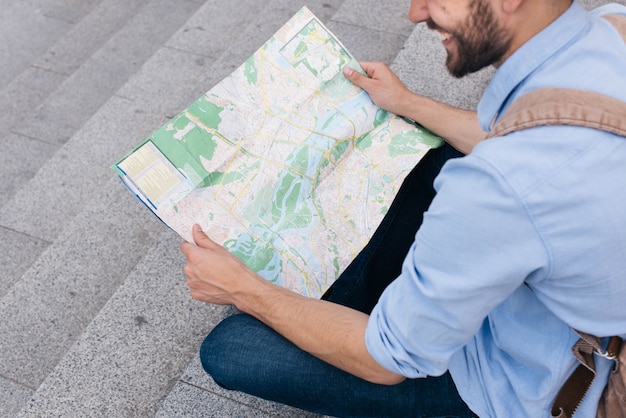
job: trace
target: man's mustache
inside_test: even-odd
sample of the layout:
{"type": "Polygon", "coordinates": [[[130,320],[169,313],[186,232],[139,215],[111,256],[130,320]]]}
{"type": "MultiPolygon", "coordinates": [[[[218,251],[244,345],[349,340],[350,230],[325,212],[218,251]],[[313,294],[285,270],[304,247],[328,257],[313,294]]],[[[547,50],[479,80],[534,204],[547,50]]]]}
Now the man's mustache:
{"type": "Polygon", "coordinates": [[[443,28],[442,28],[433,21],[432,18],[428,18],[425,22],[428,28],[432,30],[443,30],[443,28]]]}

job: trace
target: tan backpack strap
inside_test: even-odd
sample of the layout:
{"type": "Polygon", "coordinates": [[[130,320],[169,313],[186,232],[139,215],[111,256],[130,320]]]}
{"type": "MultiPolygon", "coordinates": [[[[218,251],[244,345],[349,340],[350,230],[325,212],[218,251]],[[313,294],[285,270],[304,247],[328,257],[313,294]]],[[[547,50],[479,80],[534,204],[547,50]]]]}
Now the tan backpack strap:
{"type": "MultiPolygon", "coordinates": [[[[487,138],[502,136],[515,131],[540,126],[566,125],[590,127],[614,133],[626,137],[626,103],[611,97],[598,93],[582,90],[559,88],[546,88],[533,91],[526,94],[514,102],[503,116],[488,133],[487,138]]],[[[626,15],[611,14],[601,16],[612,24],[626,42],[626,15]]]]}
{"type": "Polygon", "coordinates": [[[598,93],[584,90],[560,88],[542,88],[526,94],[513,102],[510,107],[489,133],[486,138],[502,136],[515,131],[541,126],[567,125],[588,127],[626,136],[626,103],[612,97],[598,93]]]}
{"type": "Polygon", "coordinates": [[[626,15],[608,14],[601,17],[605,19],[611,23],[621,35],[626,43],[626,15]]]}

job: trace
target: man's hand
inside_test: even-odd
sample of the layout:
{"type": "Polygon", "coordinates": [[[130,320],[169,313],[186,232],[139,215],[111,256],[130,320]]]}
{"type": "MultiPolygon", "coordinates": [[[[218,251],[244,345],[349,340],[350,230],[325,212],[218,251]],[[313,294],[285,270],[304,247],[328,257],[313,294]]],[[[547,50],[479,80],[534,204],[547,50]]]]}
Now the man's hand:
{"type": "Polygon", "coordinates": [[[415,121],[443,138],[462,153],[469,153],[477,143],[484,139],[486,134],[479,126],[476,112],[455,108],[443,103],[422,96],[409,90],[389,67],[383,63],[360,62],[361,66],[366,71],[367,77],[352,68],[344,68],[344,75],[349,80],[366,91],[377,106],[397,115],[405,117],[415,121]]]}
{"type": "Polygon", "coordinates": [[[256,275],[250,270],[236,257],[230,253],[222,246],[211,240],[202,230],[198,224],[193,226],[193,238],[196,245],[185,242],[181,244],[180,249],[187,259],[187,263],[184,268],[184,272],[188,279],[187,283],[193,298],[202,301],[217,304],[236,304],[236,296],[241,285],[248,279],[256,275]]]}
{"type": "Polygon", "coordinates": [[[360,64],[367,74],[367,77],[352,68],[347,67],[343,70],[346,78],[366,91],[377,106],[398,115],[405,116],[408,110],[406,107],[409,96],[414,94],[406,87],[392,70],[385,63],[360,62],[360,64]]]}

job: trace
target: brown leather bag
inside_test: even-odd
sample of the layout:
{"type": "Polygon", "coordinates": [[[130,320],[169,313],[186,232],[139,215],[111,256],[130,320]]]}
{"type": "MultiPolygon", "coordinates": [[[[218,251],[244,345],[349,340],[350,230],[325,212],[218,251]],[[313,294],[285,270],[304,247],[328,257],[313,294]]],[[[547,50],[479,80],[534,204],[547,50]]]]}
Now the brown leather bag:
{"type": "Polygon", "coordinates": [[[597,416],[611,418],[626,418],[626,343],[620,340],[621,346],[618,352],[614,353],[616,362],[610,377],[608,385],[605,389],[599,404],[597,416]]]}
{"type": "MultiPolygon", "coordinates": [[[[593,92],[573,89],[551,88],[543,88],[524,95],[514,102],[498,122],[493,126],[487,138],[505,135],[512,132],[539,126],[554,126],[565,125],[589,127],[610,132],[626,137],[626,103],[611,97],[593,92]]],[[[596,375],[594,356],[599,355],[614,361],[614,366],[599,402],[597,413],[597,418],[626,418],[626,343],[618,336],[610,337],[605,351],[601,347],[602,338],[576,331],[580,338],[572,348],[573,353],[580,363],[562,387],[554,401],[551,413],[555,418],[571,418],[582,401],[596,375]]],[[[611,23],[619,31],[626,42],[626,16],[618,15],[602,16],[611,23]]]]}
{"type": "Polygon", "coordinates": [[[572,347],[573,355],[579,360],[580,364],[570,376],[557,395],[553,404],[551,413],[553,417],[564,418],[572,417],[575,411],[582,400],[595,377],[595,360],[593,356],[597,355],[615,361],[614,366],[599,402],[597,412],[597,417],[606,418],[626,418],[626,349],[623,340],[616,336],[610,338],[606,348],[602,349],[600,338],[577,331],[581,339],[572,347]]]}

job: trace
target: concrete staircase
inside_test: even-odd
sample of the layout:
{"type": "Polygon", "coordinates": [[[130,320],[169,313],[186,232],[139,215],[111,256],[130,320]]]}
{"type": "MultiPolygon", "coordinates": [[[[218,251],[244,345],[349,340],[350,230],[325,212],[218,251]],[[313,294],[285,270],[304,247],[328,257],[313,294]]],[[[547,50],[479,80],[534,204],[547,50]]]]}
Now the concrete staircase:
{"type": "Polygon", "coordinates": [[[182,271],[183,260],[178,250],[180,239],[157,221],[128,193],[109,168],[113,162],[241,64],[305,3],[320,17],[358,59],[390,62],[410,87],[451,104],[473,108],[492,72],[486,70],[462,81],[450,79],[443,66],[444,53],[436,36],[406,20],[407,1],[341,0],[271,0],[266,2],[215,0],[0,0],[0,266],[0,417],[108,417],[311,416],[302,411],[218,388],[201,370],[196,353],[201,340],[219,320],[230,313],[230,308],[198,303],[189,297],[182,271]]]}

